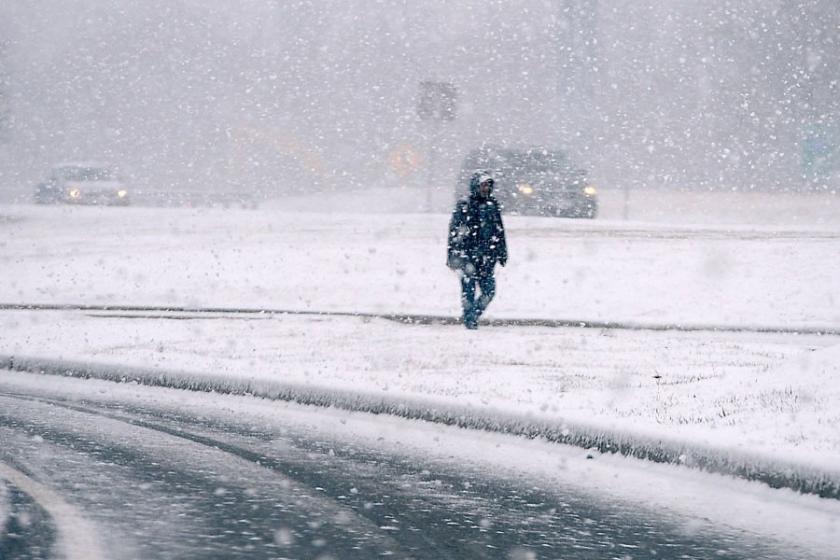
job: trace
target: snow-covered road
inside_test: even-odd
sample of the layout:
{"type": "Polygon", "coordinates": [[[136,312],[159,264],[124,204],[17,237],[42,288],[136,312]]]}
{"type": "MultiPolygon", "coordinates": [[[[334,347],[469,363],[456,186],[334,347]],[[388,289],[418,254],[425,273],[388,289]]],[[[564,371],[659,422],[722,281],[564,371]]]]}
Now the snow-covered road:
{"type": "MultiPolygon", "coordinates": [[[[96,530],[83,533],[109,557],[131,558],[171,556],[200,559],[224,551],[226,558],[390,555],[399,558],[593,557],[624,555],[631,557],[830,559],[840,504],[786,491],[771,497],[755,484],[607,455],[590,458],[584,450],[497,434],[482,434],[434,424],[254,399],[103,382],[54,379],[16,373],[0,376],[0,431],[6,444],[0,451],[0,462],[9,460],[78,506],[76,512],[60,512],[58,538],[63,538],[61,527],[87,525],[96,530]]],[[[71,557],[82,557],[90,545],[71,542],[58,549],[71,557]]]]}

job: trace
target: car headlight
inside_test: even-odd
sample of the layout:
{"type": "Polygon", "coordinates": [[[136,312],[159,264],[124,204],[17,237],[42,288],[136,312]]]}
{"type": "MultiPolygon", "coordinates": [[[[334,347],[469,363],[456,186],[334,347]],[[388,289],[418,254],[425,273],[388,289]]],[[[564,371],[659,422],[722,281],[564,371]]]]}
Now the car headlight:
{"type": "Polygon", "coordinates": [[[73,188],[68,191],[68,196],[69,194],[70,198],[77,199],[81,196],[81,190],[77,188],[73,188]]]}
{"type": "Polygon", "coordinates": [[[596,186],[592,185],[587,185],[583,190],[584,194],[591,196],[595,195],[597,192],[596,186]]]}
{"type": "Polygon", "coordinates": [[[522,184],[517,184],[517,190],[521,193],[527,195],[531,195],[534,191],[533,187],[529,184],[525,183],[520,183],[522,184]]]}
{"type": "Polygon", "coordinates": [[[127,190],[121,190],[117,191],[117,196],[120,198],[124,198],[126,197],[128,193],[127,190]]]}

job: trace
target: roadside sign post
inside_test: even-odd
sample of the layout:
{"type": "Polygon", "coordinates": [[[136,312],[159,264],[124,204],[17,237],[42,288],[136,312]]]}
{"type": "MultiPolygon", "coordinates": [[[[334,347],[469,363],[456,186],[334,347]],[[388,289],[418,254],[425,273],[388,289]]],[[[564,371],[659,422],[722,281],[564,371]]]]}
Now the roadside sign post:
{"type": "Polygon", "coordinates": [[[623,220],[627,221],[629,219],[630,203],[630,187],[629,183],[625,183],[623,190],[624,191],[623,204],[623,220]]]}
{"type": "Polygon", "coordinates": [[[453,121],[456,117],[457,101],[457,88],[452,82],[424,81],[419,83],[419,91],[417,105],[417,113],[420,119],[430,123],[431,129],[428,140],[428,182],[426,208],[428,212],[432,210],[432,196],[434,187],[437,147],[439,143],[441,127],[444,123],[453,121]]]}

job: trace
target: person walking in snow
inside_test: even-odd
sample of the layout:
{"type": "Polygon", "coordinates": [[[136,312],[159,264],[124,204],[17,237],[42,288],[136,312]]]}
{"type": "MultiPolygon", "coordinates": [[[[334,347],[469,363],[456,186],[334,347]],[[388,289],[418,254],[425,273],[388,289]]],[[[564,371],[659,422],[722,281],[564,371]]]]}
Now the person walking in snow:
{"type": "Polygon", "coordinates": [[[457,201],[449,226],[447,265],[459,273],[462,294],[461,299],[463,310],[463,324],[468,329],[477,329],[478,320],[495,295],[494,269],[497,262],[502,266],[506,266],[507,254],[505,234],[498,202],[492,195],[494,180],[488,173],[478,172],[471,177],[469,197],[457,201]],[[480,290],[480,296],[476,297],[476,287],[480,290]]]}

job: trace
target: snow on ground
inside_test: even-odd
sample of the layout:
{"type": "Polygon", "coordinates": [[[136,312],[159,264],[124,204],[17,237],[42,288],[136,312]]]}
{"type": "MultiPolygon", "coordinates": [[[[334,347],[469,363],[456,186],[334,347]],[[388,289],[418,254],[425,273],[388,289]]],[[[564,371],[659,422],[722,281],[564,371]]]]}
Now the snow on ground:
{"type": "MultiPolygon", "coordinates": [[[[0,317],[0,353],[101,362],[279,381],[317,388],[348,389],[395,399],[412,397],[491,410],[618,427],[651,437],[665,436],[705,445],[830,467],[840,464],[840,438],[836,406],[840,385],[837,381],[836,337],[504,327],[484,328],[473,334],[455,326],[402,325],[381,320],[319,316],[149,318],[122,318],[102,313],[4,311],[0,317]]],[[[280,202],[258,211],[236,211],[130,208],[2,207],[0,253],[0,303],[72,303],[237,306],[308,311],[458,314],[458,280],[443,266],[446,214],[285,213],[280,202]]],[[[840,269],[835,257],[840,247],[840,223],[825,222],[821,205],[812,219],[779,225],[731,225],[562,220],[525,217],[507,217],[511,261],[498,275],[498,295],[487,316],[715,325],[837,328],[840,323],[840,269]]]]}
{"type": "MultiPolygon", "coordinates": [[[[304,214],[275,211],[239,211],[126,208],[55,208],[7,207],[0,211],[19,219],[0,224],[2,234],[0,302],[245,306],[295,310],[437,314],[456,316],[459,312],[459,290],[456,276],[444,266],[447,215],[441,214],[304,214]]],[[[662,323],[831,327],[840,325],[840,262],[834,257],[840,248],[840,228],[717,227],[509,217],[507,221],[511,259],[497,276],[498,294],[487,317],[570,319],[662,323]]]]}
{"type": "MultiPolygon", "coordinates": [[[[162,372],[210,373],[233,380],[270,381],[310,391],[362,393],[369,402],[411,400],[467,408],[473,414],[506,414],[688,442],[695,446],[747,453],[829,468],[840,464],[840,419],[834,405],[840,396],[835,356],[840,337],[626,331],[620,330],[497,327],[483,329],[480,337],[457,326],[406,325],[383,320],[288,315],[259,318],[217,314],[211,318],[178,314],[165,318],[126,318],[124,313],[39,312],[23,311],[0,314],[0,328],[6,333],[3,354],[45,356],[69,361],[127,365],[162,372]]],[[[218,379],[208,387],[224,387],[218,379]]]]}
{"type": "MultiPolygon", "coordinates": [[[[650,187],[643,189],[632,189],[628,192],[621,189],[599,189],[599,220],[618,221],[630,220],[645,223],[745,226],[822,226],[837,227],[840,223],[840,195],[836,192],[768,192],[733,189],[725,190],[700,190],[650,187]]],[[[450,213],[455,194],[453,189],[443,188],[429,189],[385,186],[357,191],[323,193],[315,197],[302,195],[289,197],[268,202],[265,206],[283,211],[350,213],[412,213],[430,210],[436,213],[450,213]]]]}

